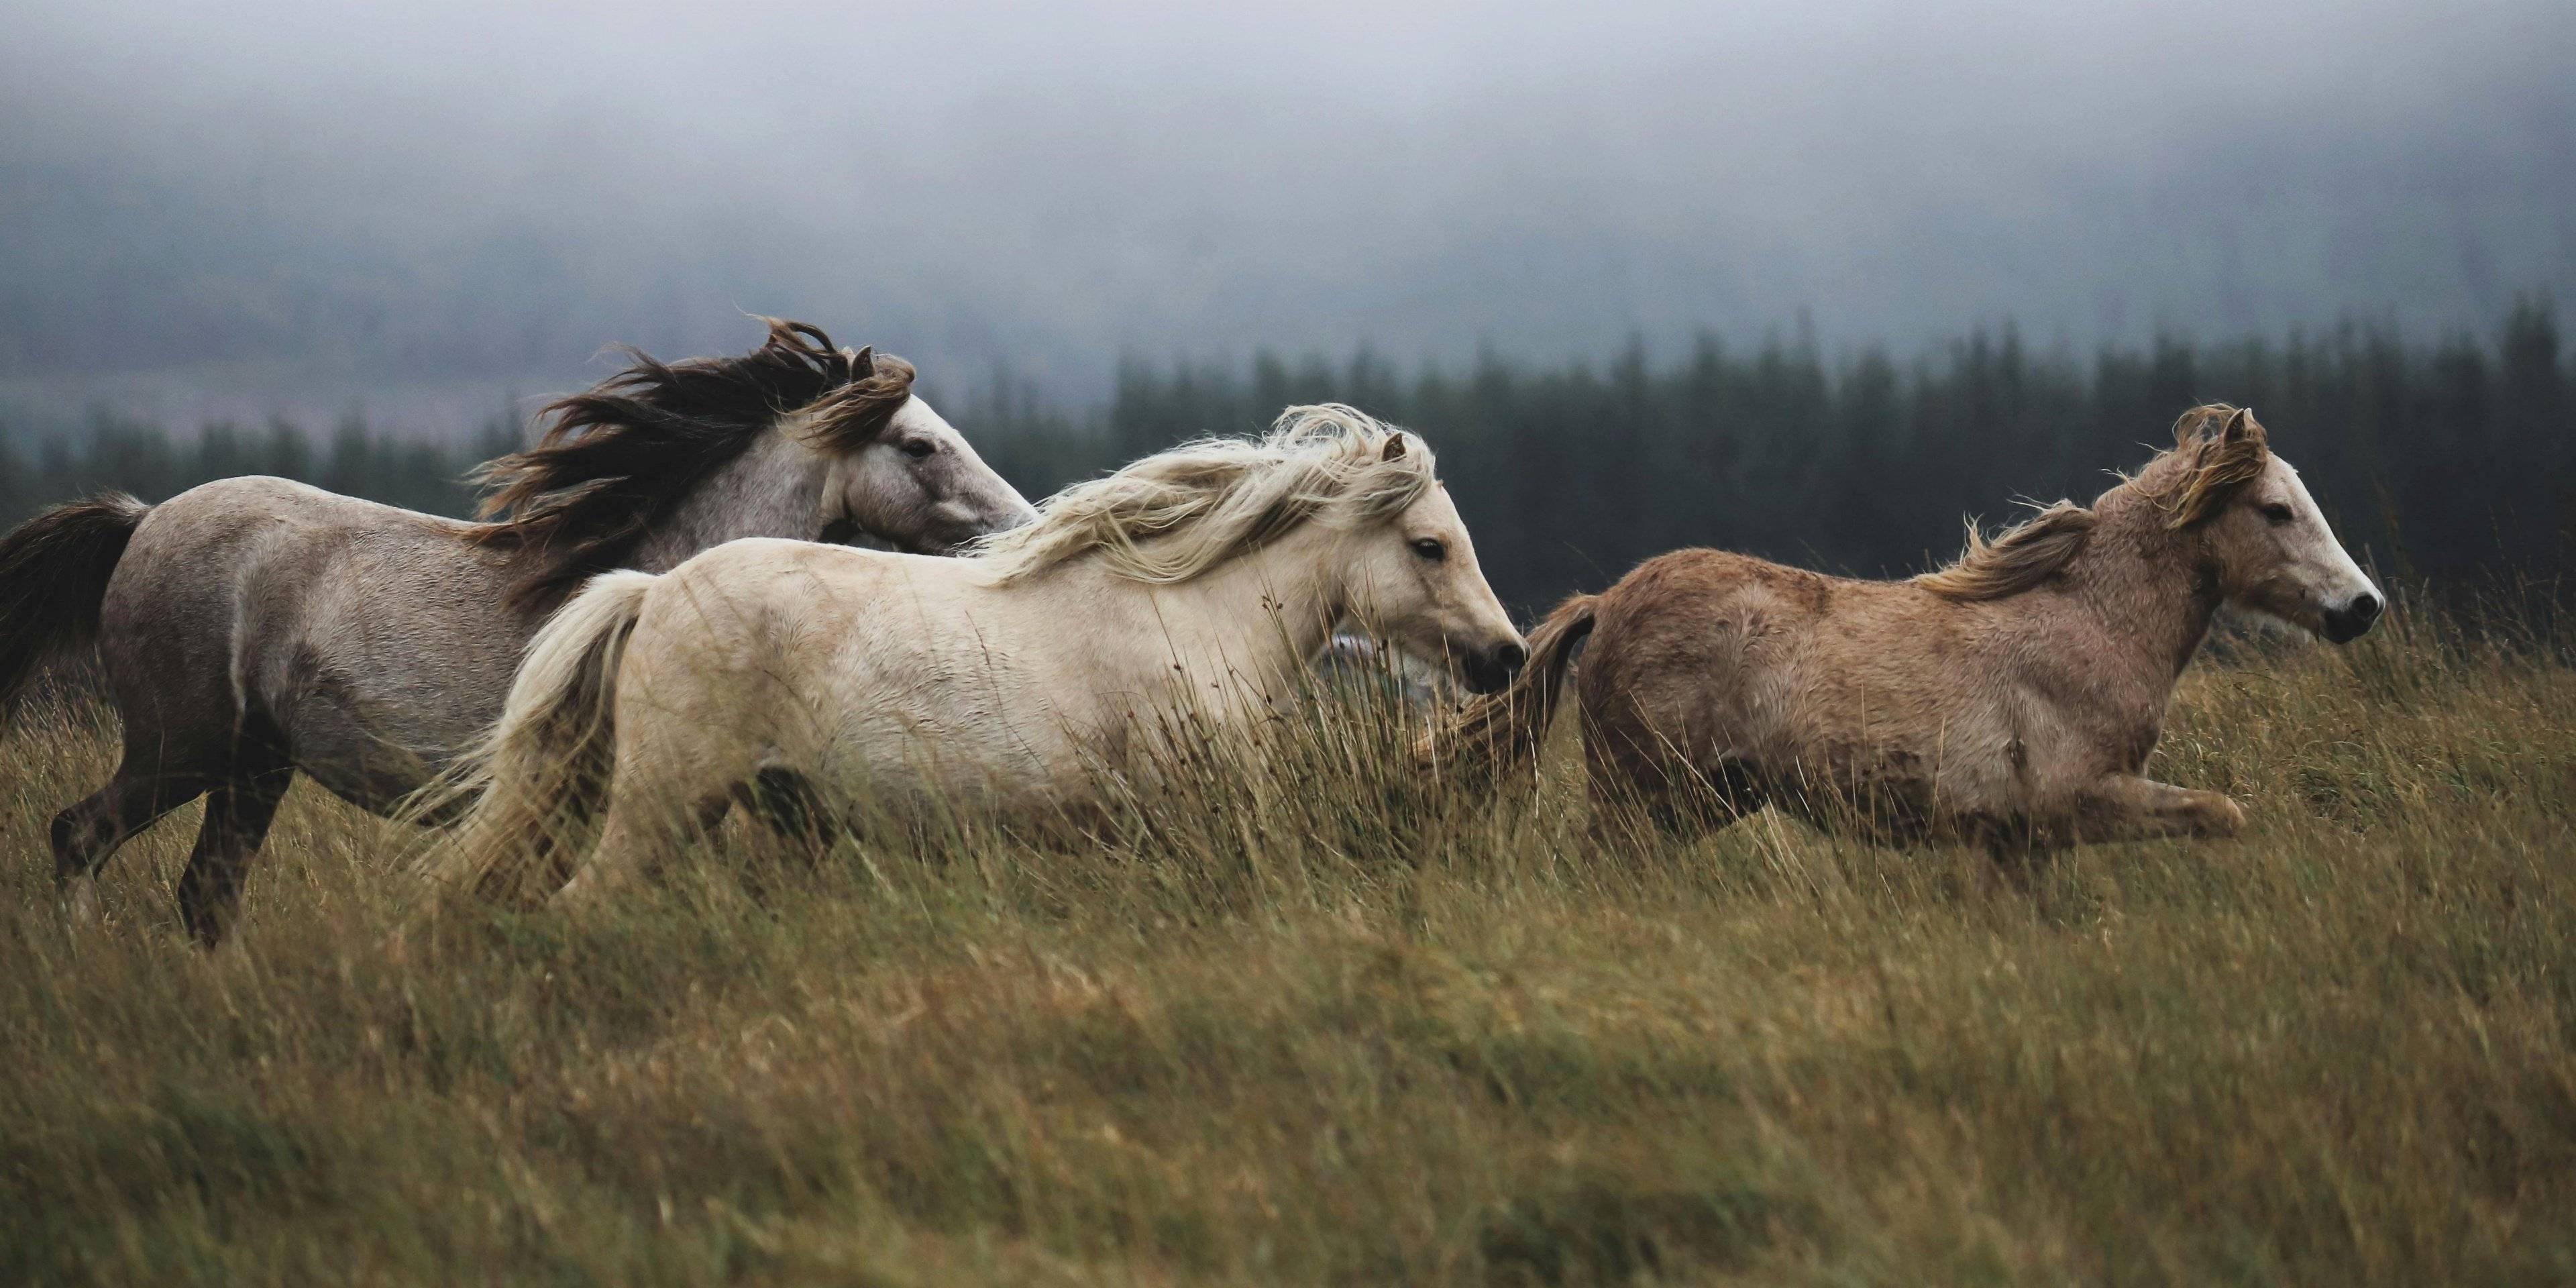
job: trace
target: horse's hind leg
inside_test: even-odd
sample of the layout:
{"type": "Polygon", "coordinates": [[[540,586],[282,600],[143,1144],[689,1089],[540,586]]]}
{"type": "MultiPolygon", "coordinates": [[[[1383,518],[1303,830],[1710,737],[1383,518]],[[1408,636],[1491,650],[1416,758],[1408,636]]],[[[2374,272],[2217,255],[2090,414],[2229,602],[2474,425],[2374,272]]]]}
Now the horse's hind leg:
{"type": "Polygon", "coordinates": [[[78,920],[91,921],[97,917],[95,872],[122,844],[172,810],[206,791],[204,777],[137,770],[135,758],[130,753],[106,785],[54,817],[49,838],[56,863],[56,879],[70,913],[78,920]]]}
{"type": "Polygon", "coordinates": [[[237,905],[247,870],[263,842],[293,775],[293,769],[280,764],[220,785],[210,791],[200,832],[180,881],[179,898],[183,922],[202,945],[210,949],[219,945],[237,905]]]}
{"type": "Polygon", "coordinates": [[[1605,755],[1590,762],[1588,780],[1594,817],[1586,836],[1590,848],[1644,843],[1656,837],[1683,845],[1728,826],[1767,803],[1764,791],[1748,768],[1725,760],[1706,768],[1682,762],[1678,757],[1638,755],[1624,757],[1605,755]]]}
{"type": "Polygon", "coordinates": [[[615,795],[596,844],[577,872],[554,896],[555,903],[571,909],[596,908],[614,894],[650,876],[673,851],[693,843],[701,843],[720,824],[734,803],[731,793],[719,793],[699,801],[690,809],[678,811],[632,800],[633,792],[615,795]]]}

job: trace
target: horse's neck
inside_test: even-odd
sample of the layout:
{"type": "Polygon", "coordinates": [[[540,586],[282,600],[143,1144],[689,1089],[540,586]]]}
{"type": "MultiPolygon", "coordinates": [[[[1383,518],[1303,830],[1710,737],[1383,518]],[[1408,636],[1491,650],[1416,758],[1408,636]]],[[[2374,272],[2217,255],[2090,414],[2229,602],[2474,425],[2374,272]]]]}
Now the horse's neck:
{"type": "Polygon", "coordinates": [[[1184,583],[1155,585],[1118,577],[1090,559],[1078,568],[1084,592],[1115,603],[1132,636],[1119,647],[1125,692],[1149,691],[1157,684],[1183,678],[1199,696],[1220,689],[1230,698],[1267,702],[1285,699],[1309,660],[1325,646],[1340,609],[1340,579],[1330,531],[1310,525],[1254,552],[1230,560],[1184,583]]]}
{"type": "Polygon", "coordinates": [[[713,546],[744,537],[773,537],[809,540],[821,535],[822,493],[829,466],[826,459],[773,428],[735,458],[706,476],[674,503],[637,544],[629,566],[648,572],[662,572],[713,546]]]}
{"type": "Polygon", "coordinates": [[[2199,564],[2198,543],[2191,534],[2166,528],[2164,512],[2145,498],[2116,489],[2096,503],[2101,517],[2083,552],[2067,568],[2068,575],[2139,674],[2169,691],[2205,638],[2220,600],[2215,581],[2199,564]]]}

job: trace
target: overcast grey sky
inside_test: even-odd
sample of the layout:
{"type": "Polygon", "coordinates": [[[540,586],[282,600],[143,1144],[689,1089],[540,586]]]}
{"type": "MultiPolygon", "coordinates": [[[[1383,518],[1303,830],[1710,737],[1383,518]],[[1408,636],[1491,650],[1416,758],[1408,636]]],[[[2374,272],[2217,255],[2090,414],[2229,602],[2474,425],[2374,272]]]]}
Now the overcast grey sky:
{"type": "Polygon", "coordinates": [[[1257,347],[1455,359],[1484,342],[1540,359],[1602,352],[1634,333],[1670,352],[1703,327],[1748,343],[1807,314],[1826,343],[1912,346],[2011,316],[2042,343],[2140,339],[2162,326],[2209,338],[2366,315],[2422,330],[2491,324],[2518,291],[2576,288],[2576,13],[2566,0],[2435,3],[1903,4],[1864,0],[1757,6],[1332,3],[1246,7],[1139,2],[889,6],[564,5],[20,3],[0,52],[0,407],[57,408],[102,398],[165,417],[365,404],[426,422],[586,378],[612,340],[673,354],[742,348],[745,310],[789,313],[914,357],[950,388],[1004,365],[1070,404],[1097,398],[1119,356],[1237,358],[1257,347]]]}

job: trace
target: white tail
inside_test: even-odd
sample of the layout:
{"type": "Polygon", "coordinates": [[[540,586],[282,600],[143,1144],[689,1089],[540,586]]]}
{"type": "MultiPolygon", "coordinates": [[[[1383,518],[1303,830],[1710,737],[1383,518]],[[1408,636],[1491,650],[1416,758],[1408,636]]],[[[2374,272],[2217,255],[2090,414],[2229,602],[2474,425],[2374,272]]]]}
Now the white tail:
{"type": "Polygon", "coordinates": [[[546,623],[528,646],[501,717],[451,772],[426,791],[425,813],[470,800],[474,803],[428,867],[434,882],[489,898],[543,899],[569,880],[580,848],[607,797],[614,756],[614,697],[622,653],[658,575],[621,570],[596,576],[546,623]]]}

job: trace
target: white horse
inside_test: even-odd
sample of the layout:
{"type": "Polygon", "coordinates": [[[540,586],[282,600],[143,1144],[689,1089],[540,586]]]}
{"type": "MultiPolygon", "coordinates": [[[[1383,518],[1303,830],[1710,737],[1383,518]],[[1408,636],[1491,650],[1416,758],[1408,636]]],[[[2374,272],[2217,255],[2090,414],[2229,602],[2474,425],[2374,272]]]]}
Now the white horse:
{"type": "Polygon", "coordinates": [[[1042,505],[1038,523],[985,539],[978,558],[947,560],[778,540],[732,541],[660,575],[618,572],[595,578],[534,640],[501,717],[455,786],[482,795],[433,871],[456,884],[590,901],[652,866],[678,840],[721,819],[735,799],[860,800],[899,811],[964,801],[1039,813],[1095,800],[1102,763],[1150,763],[1174,728],[1236,725],[1288,698],[1338,623],[1451,667],[1480,692],[1500,688],[1526,656],[1523,642],[1481,574],[1470,540],[1420,438],[1340,405],[1290,408],[1263,439],[1196,441],[1067,490],[1042,505]],[[596,820],[599,840],[579,873],[557,838],[587,834],[596,820]]]}

